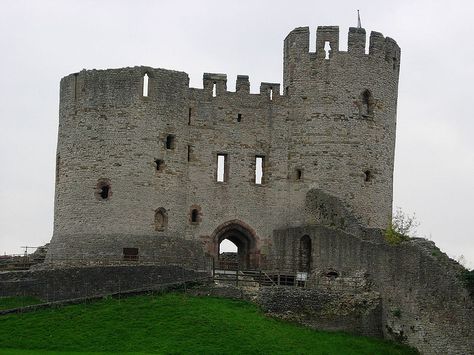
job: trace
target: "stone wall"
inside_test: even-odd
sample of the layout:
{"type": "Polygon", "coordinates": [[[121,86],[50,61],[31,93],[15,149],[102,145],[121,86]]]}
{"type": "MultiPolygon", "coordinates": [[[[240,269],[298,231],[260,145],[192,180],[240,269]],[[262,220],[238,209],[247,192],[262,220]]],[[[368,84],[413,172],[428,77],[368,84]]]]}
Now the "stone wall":
{"type": "Polygon", "coordinates": [[[349,292],[330,292],[326,290],[310,289],[295,287],[263,287],[258,294],[257,302],[265,312],[272,316],[299,323],[315,329],[321,329],[333,331],[344,331],[359,335],[382,337],[382,309],[380,295],[376,292],[353,293],[349,292]]]}
{"type": "Polygon", "coordinates": [[[318,289],[341,292],[349,291],[353,287],[378,292],[382,300],[382,329],[385,337],[408,343],[426,354],[474,354],[474,307],[473,300],[464,286],[460,276],[464,269],[440,251],[433,243],[423,239],[412,239],[397,245],[388,245],[382,236],[376,237],[358,236],[324,226],[309,226],[275,231],[273,245],[275,255],[285,255],[280,260],[280,270],[291,269],[295,263],[290,260],[298,260],[300,241],[303,236],[309,236],[312,242],[311,267],[309,286],[318,289]]]}
{"type": "MultiPolygon", "coordinates": [[[[308,190],[318,188],[332,193],[343,201],[362,225],[373,227],[385,227],[391,214],[393,161],[398,73],[399,48],[394,41],[372,33],[369,54],[364,54],[365,30],[351,31],[348,52],[339,51],[334,46],[328,59],[309,51],[309,29],[293,30],[285,41],[284,62],[284,91],[280,94],[280,84],[262,82],[259,94],[250,94],[248,76],[238,76],[235,92],[227,90],[227,77],[223,74],[204,74],[203,89],[190,88],[187,73],[148,67],[139,67],[105,70],[86,70],[64,77],[60,86],[60,114],[58,139],[54,231],[49,253],[57,259],[99,255],[116,258],[124,247],[138,247],[140,254],[160,254],[166,238],[199,241],[201,250],[215,254],[213,232],[229,221],[240,221],[254,231],[258,253],[267,254],[272,230],[314,222],[301,213],[308,190]],[[226,154],[227,169],[225,182],[216,182],[218,154],[226,154]],[[264,158],[264,174],[262,184],[255,184],[256,156],[264,158]],[[145,73],[148,78],[148,93],[143,95],[145,73]],[[191,219],[195,208],[197,215],[196,222],[191,219]]],[[[329,32],[318,28],[317,42],[324,42],[329,32]]],[[[338,41],[338,28],[331,28],[331,41],[338,41]]]]}
{"type": "Polygon", "coordinates": [[[98,296],[129,291],[152,290],[160,287],[185,281],[199,280],[208,277],[210,273],[190,271],[179,266],[155,266],[147,265],[124,266],[80,267],[61,269],[53,269],[30,271],[22,271],[0,272],[0,297],[19,296],[30,296],[37,297],[45,302],[77,298],[98,296]]]}

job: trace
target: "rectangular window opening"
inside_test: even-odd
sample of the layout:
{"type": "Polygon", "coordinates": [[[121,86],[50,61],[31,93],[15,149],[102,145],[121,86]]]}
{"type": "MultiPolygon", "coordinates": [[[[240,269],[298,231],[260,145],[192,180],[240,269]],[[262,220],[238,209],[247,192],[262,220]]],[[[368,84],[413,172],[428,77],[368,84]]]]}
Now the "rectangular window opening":
{"type": "Polygon", "coordinates": [[[264,157],[262,156],[256,156],[255,161],[255,184],[257,184],[259,185],[263,183],[264,163],[264,157]]]}
{"type": "Polygon", "coordinates": [[[131,261],[138,260],[139,258],[139,249],[137,248],[123,248],[123,260],[131,261]]]}
{"type": "Polygon", "coordinates": [[[166,138],[166,149],[175,149],[175,136],[173,135],[168,135],[166,138]]]}
{"type": "Polygon", "coordinates": [[[191,125],[192,109],[190,106],[188,113],[188,125],[191,125]]]}
{"type": "Polygon", "coordinates": [[[241,122],[242,118],[242,114],[240,113],[238,113],[237,120],[237,122],[241,122]]]}
{"type": "Polygon", "coordinates": [[[296,177],[295,175],[296,180],[302,180],[302,175],[303,173],[301,169],[296,169],[296,175],[295,173],[296,177]]]}
{"type": "Polygon", "coordinates": [[[217,157],[217,182],[223,182],[227,181],[228,173],[227,158],[227,154],[218,154],[217,157]]]}

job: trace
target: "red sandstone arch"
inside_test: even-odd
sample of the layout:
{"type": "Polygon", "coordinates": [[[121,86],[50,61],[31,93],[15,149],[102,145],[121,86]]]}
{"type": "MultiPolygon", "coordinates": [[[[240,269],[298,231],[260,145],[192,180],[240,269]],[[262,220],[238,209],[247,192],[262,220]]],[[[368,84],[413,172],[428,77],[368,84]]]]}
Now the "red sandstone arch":
{"type": "Polygon", "coordinates": [[[257,268],[259,265],[259,256],[260,252],[258,248],[258,238],[254,230],[248,224],[236,219],[224,223],[217,227],[211,236],[212,244],[212,252],[217,261],[219,257],[219,245],[224,239],[228,239],[238,247],[238,255],[240,267],[249,269],[250,268],[257,268]]]}

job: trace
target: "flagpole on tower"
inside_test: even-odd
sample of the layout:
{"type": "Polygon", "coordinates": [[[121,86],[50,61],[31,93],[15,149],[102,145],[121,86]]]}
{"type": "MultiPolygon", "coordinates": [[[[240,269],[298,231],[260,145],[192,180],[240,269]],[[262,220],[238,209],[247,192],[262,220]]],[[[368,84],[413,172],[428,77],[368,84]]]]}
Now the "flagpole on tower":
{"type": "Polygon", "coordinates": [[[359,28],[363,27],[361,25],[360,15],[359,10],[357,10],[358,18],[358,22],[357,27],[359,28]]]}

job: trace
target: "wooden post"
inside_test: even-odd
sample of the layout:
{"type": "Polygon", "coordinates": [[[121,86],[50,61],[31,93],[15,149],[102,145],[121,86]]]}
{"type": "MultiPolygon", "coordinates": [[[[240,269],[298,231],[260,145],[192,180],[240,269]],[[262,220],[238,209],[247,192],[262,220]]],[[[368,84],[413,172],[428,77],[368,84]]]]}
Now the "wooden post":
{"type": "Polygon", "coordinates": [[[239,263],[237,263],[236,278],[236,286],[238,286],[239,270],[239,263]]]}

